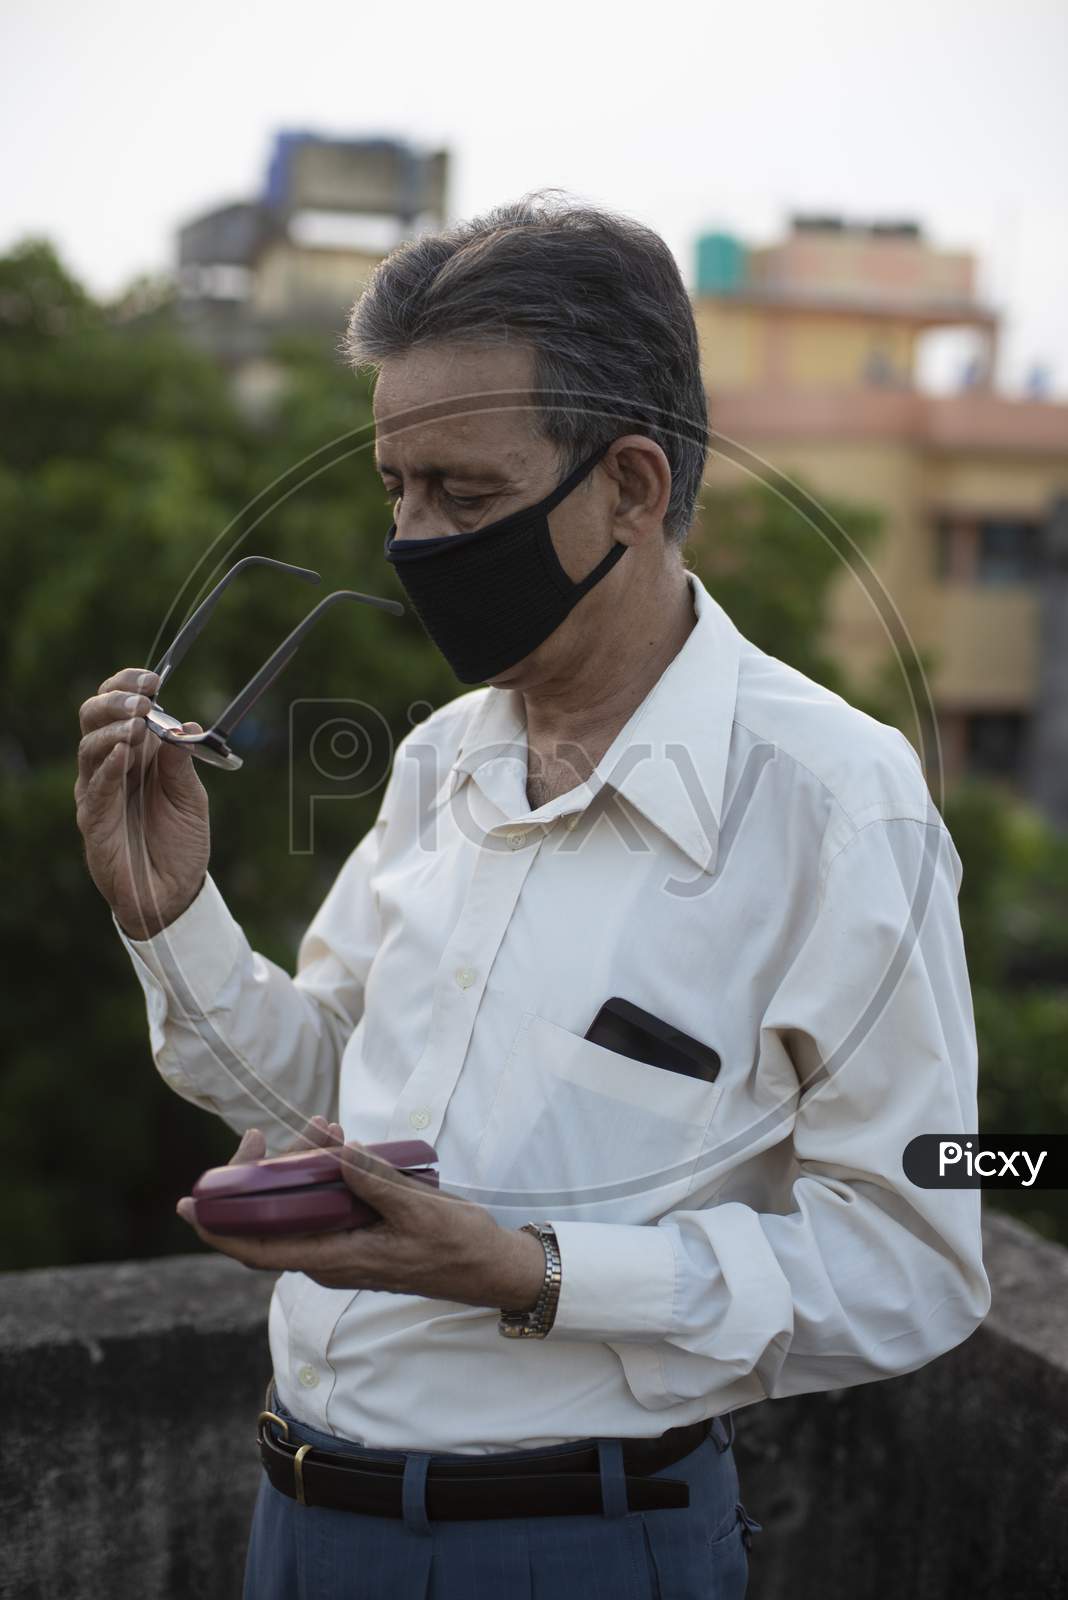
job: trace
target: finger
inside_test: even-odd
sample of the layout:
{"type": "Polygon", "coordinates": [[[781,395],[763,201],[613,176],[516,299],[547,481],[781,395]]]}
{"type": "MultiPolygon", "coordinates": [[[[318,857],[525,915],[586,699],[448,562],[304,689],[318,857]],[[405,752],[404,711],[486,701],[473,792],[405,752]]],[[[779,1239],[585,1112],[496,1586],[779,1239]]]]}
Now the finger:
{"type": "MultiPolygon", "coordinates": [[[[182,785],[198,782],[192,763],[192,748],[188,745],[182,745],[159,737],[149,729],[152,736],[141,744],[138,758],[145,774],[154,761],[160,762],[160,771],[163,778],[182,785]]],[[[204,731],[198,723],[186,722],[181,725],[184,731],[198,733],[204,731]]]]}
{"type": "Polygon", "coordinates": [[[132,667],[119,670],[99,685],[97,696],[116,690],[132,691],[149,695],[154,695],[158,689],[160,680],[159,675],[142,667],[132,667]]]}
{"type": "Polygon", "coordinates": [[[296,1271],[311,1276],[317,1273],[344,1275],[355,1287],[361,1276],[381,1276],[381,1265],[376,1272],[369,1261],[361,1263],[359,1255],[364,1236],[374,1230],[357,1229],[265,1237],[259,1236],[225,1240],[228,1253],[235,1253],[247,1265],[279,1271],[296,1271]],[[237,1248],[232,1252],[228,1249],[232,1245],[237,1248]]]}
{"type": "Polygon", "coordinates": [[[328,1148],[343,1142],[340,1125],[328,1123],[326,1118],[321,1115],[317,1115],[307,1121],[292,1148],[296,1149],[313,1148],[328,1148]]]}
{"type": "MultiPolygon", "coordinates": [[[[192,747],[154,738],[152,743],[156,748],[155,752],[161,764],[161,772],[165,778],[187,783],[191,782],[199,784],[193,764],[192,747]]],[[[199,723],[186,721],[182,725],[183,731],[193,733],[200,733],[204,731],[199,723]]]]}
{"type": "Polygon", "coordinates": [[[339,1163],[344,1180],[355,1193],[384,1215],[406,1209],[416,1195],[426,1196],[425,1187],[419,1181],[400,1172],[389,1163],[375,1156],[358,1143],[350,1142],[343,1146],[338,1155],[339,1163]]]}
{"type": "Polygon", "coordinates": [[[232,1165],[245,1163],[265,1158],[266,1153],[266,1137],[259,1128],[252,1128],[245,1131],[242,1135],[238,1146],[228,1164],[232,1165]]]}
{"type": "Polygon", "coordinates": [[[192,1227],[204,1244],[225,1254],[253,1269],[279,1271],[293,1270],[336,1271],[344,1264],[345,1254],[340,1236],[333,1234],[307,1234],[270,1237],[255,1235],[220,1235],[205,1229],[196,1221],[194,1204],[191,1197],[181,1197],[176,1206],[177,1214],[192,1227]]]}
{"type": "Polygon", "coordinates": [[[78,824],[84,832],[118,823],[127,802],[126,776],[134,751],[129,744],[118,741],[87,778],[82,776],[81,765],[76,790],[78,824]]]}
{"type": "Polygon", "coordinates": [[[191,1226],[204,1244],[226,1254],[250,1267],[269,1267],[273,1265],[268,1258],[271,1241],[259,1236],[235,1236],[215,1234],[205,1228],[197,1221],[193,1197],[185,1196],[176,1203],[176,1212],[181,1219],[191,1226]]]}
{"type": "Polygon", "coordinates": [[[317,1117],[306,1122],[303,1128],[298,1134],[291,1148],[297,1150],[319,1148],[325,1147],[330,1141],[325,1118],[317,1117]]]}
{"type": "Polygon", "coordinates": [[[85,735],[79,743],[78,752],[79,773],[87,783],[102,761],[109,756],[117,744],[132,746],[142,743],[148,731],[144,716],[128,718],[122,721],[114,721],[85,735]]]}
{"type": "Polygon", "coordinates": [[[79,711],[80,730],[85,734],[112,723],[135,717],[145,718],[152,703],[147,695],[133,691],[117,689],[90,698],[83,703],[79,711]]]}

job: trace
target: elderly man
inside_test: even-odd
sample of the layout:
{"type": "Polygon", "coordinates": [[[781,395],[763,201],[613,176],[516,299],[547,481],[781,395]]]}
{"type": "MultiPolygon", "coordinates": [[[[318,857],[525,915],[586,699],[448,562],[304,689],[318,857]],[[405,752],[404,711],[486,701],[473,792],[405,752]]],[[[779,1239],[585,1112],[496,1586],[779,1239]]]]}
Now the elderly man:
{"type": "Polygon", "coordinates": [[[353,363],[375,368],[376,463],[394,511],[384,550],[426,629],[469,690],[439,709],[401,742],[374,826],[354,849],[301,943],[294,978],[253,952],[208,872],[208,802],[186,752],[145,736],[153,676],[126,668],[83,706],[77,805],[91,873],[110,904],[145,992],[155,1061],[172,1088],[243,1134],[239,1160],[287,1149],[295,1133],[338,1149],[347,1183],[382,1215],[368,1228],[271,1240],[201,1236],[253,1267],[280,1270],[268,1321],[273,1375],[245,1596],[378,1597],[743,1595],[753,1520],[739,1498],[732,1413],[757,1402],[912,1372],[967,1338],[989,1310],[977,1190],[921,1190],[904,1178],[901,1155],[916,1134],[976,1128],[976,1041],[957,904],[961,865],[908,741],[745,640],[682,558],[707,452],[707,420],[693,313],[673,259],[660,238],[630,219],[537,196],[393,251],[354,308],[348,335],[353,363]],[[439,1197],[365,1153],[368,1142],[417,1136],[439,1151],[439,1197]]]}

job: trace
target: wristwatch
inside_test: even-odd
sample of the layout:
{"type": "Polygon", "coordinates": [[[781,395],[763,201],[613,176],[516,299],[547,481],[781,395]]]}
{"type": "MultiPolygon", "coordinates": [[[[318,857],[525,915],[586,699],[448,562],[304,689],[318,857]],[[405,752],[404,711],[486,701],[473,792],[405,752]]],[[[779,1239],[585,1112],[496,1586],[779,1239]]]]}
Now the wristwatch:
{"type": "Polygon", "coordinates": [[[552,1226],[547,1223],[526,1223],[520,1229],[539,1237],[545,1251],[546,1261],[545,1278],[537,1301],[533,1310],[517,1312],[501,1312],[497,1329],[503,1336],[513,1338],[545,1338],[552,1327],[556,1312],[562,1276],[561,1261],[557,1239],[552,1226]]]}

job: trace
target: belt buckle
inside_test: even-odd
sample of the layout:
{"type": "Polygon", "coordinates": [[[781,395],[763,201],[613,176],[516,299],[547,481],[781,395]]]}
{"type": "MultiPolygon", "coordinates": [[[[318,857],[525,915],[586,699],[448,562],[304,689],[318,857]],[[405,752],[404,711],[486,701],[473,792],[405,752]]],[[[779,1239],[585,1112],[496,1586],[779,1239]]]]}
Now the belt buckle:
{"type": "MultiPolygon", "coordinates": [[[[306,1455],[313,1447],[309,1444],[303,1444],[296,1451],[294,1458],[294,1468],[295,1498],[302,1507],[307,1505],[304,1487],[303,1472],[303,1462],[306,1455]]],[[[284,1431],[286,1442],[289,1442],[289,1426],[286,1420],[273,1411],[263,1409],[258,1416],[258,1428],[262,1428],[266,1420],[277,1423],[284,1431]]]]}

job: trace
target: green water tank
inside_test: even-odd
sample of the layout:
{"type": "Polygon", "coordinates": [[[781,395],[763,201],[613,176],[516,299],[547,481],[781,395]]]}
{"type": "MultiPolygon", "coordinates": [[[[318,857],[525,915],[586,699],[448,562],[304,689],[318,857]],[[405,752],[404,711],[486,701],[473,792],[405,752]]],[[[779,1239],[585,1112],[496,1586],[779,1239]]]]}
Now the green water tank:
{"type": "Polygon", "coordinates": [[[734,236],[719,231],[700,235],[697,246],[697,295],[720,295],[736,292],[743,287],[745,277],[746,251],[744,244],[734,236]]]}

